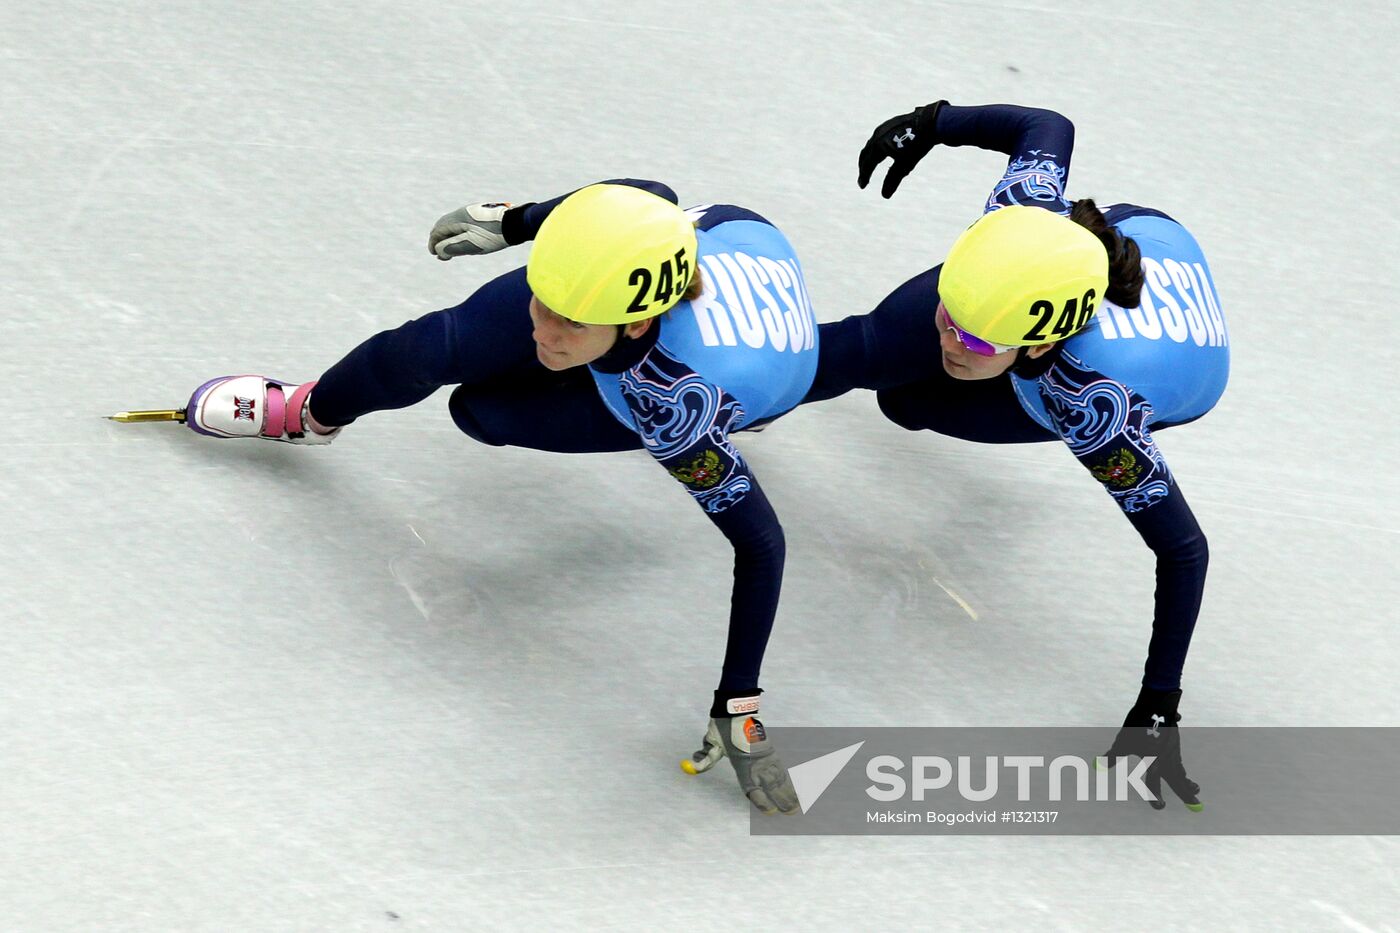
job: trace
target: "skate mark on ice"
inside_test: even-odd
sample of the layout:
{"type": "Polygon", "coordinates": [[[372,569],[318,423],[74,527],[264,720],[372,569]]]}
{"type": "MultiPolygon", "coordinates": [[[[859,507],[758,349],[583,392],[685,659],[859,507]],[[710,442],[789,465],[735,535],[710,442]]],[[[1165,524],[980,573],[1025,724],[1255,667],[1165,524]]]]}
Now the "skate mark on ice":
{"type": "Polygon", "coordinates": [[[433,552],[413,525],[406,525],[415,540],[404,550],[389,560],[388,567],[392,578],[405,592],[415,609],[425,621],[437,623],[460,623],[480,615],[482,610],[481,601],[475,592],[462,581],[465,575],[464,568],[433,552]]]}
{"type": "MultiPolygon", "coordinates": [[[[411,546],[408,550],[389,561],[390,572],[396,583],[404,589],[413,605],[425,621],[431,621],[431,615],[427,602],[407,579],[408,573],[404,565],[406,561],[411,561],[416,555],[416,548],[411,546]]],[[[410,523],[408,528],[423,549],[427,547],[426,542],[410,523]]]]}
{"type": "Polygon", "coordinates": [[[927,576],[969,616],[972,621],[979,621],[979,615],[975,609],[958,593],[931,572],[927,576]]]}
{"type": "Polygon", "coordinates": [[[605,26],[612,28],[627,28],[678,34],[686,34],[687,30],[681,28],[660,26],[627,21],[595,18],[578,17],[547,13],[541,15],[546,18],[571,22],[605,26]]]}
{"type": "Polygon", "coordinates": [[[1395,929],[1388,925],[1381,928],[1371,927],[1357,920],[1338,907],[1325,901],[1314,898],[1309,902],[1321,911],[1329,915],[1342,926],[1357,933],[1382,933],[1382,931],[1392,931],[1395,929]]]}
{"type": "Polygon", "coordinates": [[[1357,529],[1395,535],[1400,535],[1400,528],[1396,528],[1353,522],[1307,513],[1299,513],[1261,507],[1244,505],[1233,501],[1213,501],[1209,499],[1201,500],[1217,507],[1228,509],[1233,508],[1283,518],[1292,518],[1357,529]]]}
{"type": "Polygon", "coordinates": [[[158,119],[146,129],[120,140],[118,144],[101,157],[90,171],[74,201],[73,209],[62,225],[58,239],[62,242],[68,242],[73,239],[73,231],[89,204],[100,180],[106,175],[118,158],[144,145],[169,123],[180,120],[196,105],[192,102],[158,119]]]}

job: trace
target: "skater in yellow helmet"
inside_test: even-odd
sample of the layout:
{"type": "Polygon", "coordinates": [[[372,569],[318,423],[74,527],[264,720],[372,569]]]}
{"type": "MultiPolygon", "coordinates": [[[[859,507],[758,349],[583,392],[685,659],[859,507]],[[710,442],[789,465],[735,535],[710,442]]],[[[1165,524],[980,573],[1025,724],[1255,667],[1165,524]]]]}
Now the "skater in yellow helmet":
{"type": "MultiPolygon", "coordinates": [[[[429,236],[429,252],[441,259],[487,253],[534,240],[528,264],[484,284],[462,303],[369,338],[313,382],[294,384],[255,375],[219,377],[196,389],[187,408],[189,426],[206,436],[262,438],[300,444],[325,443],[366,413],[415,405],[446,384],[454,386],[448,407],[459,429],[482,443],[564,453],[644,450],[685,489],[734,548],[734,567],[713,582],[730,588],[727,648],[701,749],[683,763],[696,774],[729,757],[746,797],[763,812],[796,811],[796,794],[758,719],[760,666],[777,610],[785,555],[784,532],[754,472],[732,440],[734,433],[764,425],[796,406],[810,387],[817,361],[816,324],[796,254],[776,226],[746,208],[721,203],[682,211],[670,187],[627,179],[599,183],[548,201],[515,206],[502,202],[472,204],[441,217],[429,236]],[[756,289],[772,298],[760,308],[751,302],[756,289]]],[[[692,547],[691,532],[642,526],[637,539],[657,548],[692,547]]],[[[685,624],[723,615],[716,607],[689,606],[662,624],[685,624]]],[[[582,552],[572,558],[580,566],[607,563],[606,556],[582,552]]],[[[624,686],[632,673],[621,662],[611,674],[624,686]]],[[[674,584],[658,578],[653,584],[667,593],[674,584]]],[[[629,705],[624,689],[618,696],[619,713],[629,705]]]]}
{"type": "MultiPolygon", "coordinates": [[[[940,101],[881,123],[860,155],[858,182],[864,188],[881,161],[893,159],[881,189],[886,198],[935,145],[970,145],[1002,152],[1011,158],[985,205],[986,213],[956,238],[944,261],[898,287],[869,314],[822,326],[821,365],[807,402],[830,398],[855,388],[874,389],[883,415],[906,429],[931,431],[985,444],[1061,441],[1111,496],[1157,558],[1155,609],[1139,695],[1126,716],[1113,753],[1151,754],[1157,761],[1147,781],[1156,790],[1164,780],[1194,809],[1198,787],[1187,779],[1179,748],[1177,723],[1182,670],[1200,606],[1208,561],[1207,543],[1155,438],[1155,432],[1204,416],[1221,397],[1229,374],[1229,340],[1215,284],[1199,246],[1183,226],[1159,210],[1121,203],[1101,212],[1093,200],[1068,201],[1065,195],[1074,127],[1058,113],[1012,106],[955,107],[940,101]]],[[[1039,510],[1054,510],[1042,477],[1024,491],[1025,502],[1039,510]]]]}

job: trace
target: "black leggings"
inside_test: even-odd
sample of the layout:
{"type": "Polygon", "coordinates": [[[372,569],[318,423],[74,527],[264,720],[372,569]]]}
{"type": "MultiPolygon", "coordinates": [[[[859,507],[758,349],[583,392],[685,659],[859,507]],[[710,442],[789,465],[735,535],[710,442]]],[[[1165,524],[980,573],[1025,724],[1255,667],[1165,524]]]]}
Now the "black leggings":
{"type": "Polygon", "coordinates": [[[442,386],[457,384],[448,404],[455,422],[462,431],[482,443],[568,453],[631,450],[643,447],[637,434],[620,423],[605,406],[586,366],[553,373],[537,360],[529,310],[530,294],[523,267],[489,281],[457,307],[435,312],[369,338],[322,375],[311,397],[312,415],[324,425],[344,425],[369,412],[407,407],[426,398],[442,386]]]}

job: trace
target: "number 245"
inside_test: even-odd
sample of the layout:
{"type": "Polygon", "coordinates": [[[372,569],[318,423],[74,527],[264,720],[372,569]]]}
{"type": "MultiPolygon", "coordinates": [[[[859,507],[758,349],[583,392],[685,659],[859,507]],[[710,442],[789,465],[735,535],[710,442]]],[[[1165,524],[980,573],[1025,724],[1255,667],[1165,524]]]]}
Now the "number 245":
{"type": "Polygon", "coordinates": [[[684,248],[676,252],[672,260],[663,261],[654,277],[651,269],[644,267],[634,268],[629,275],[628,284],[637,287],[637,293],[627,309],[628,313],[642,313],[649,307],[648,293],[651,292],[651,302],[666,302],[678,291],[683,290],[689,282],[691,267],[684,248]],[[655,290],[651,291],[655,279],[655,290]]]}

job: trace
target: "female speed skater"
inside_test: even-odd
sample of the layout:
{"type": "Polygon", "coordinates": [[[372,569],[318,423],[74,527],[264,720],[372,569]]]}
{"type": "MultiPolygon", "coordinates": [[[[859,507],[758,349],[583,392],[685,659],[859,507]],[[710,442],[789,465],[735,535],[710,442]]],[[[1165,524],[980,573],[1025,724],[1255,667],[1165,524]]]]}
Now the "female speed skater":
{"type": "Polygon", "coordinates": [[[430,233],[429,250],[440,259],[481,254],[534,240],[527,265],[488,282],[458,306],[427,315],[366,340],[314,381],[297,385],[258,375],[224,376],[195,390],[186,410],[189,427],[213,438],[254,437],[300,444],[324,444],[365,413],[414,405],[445,385],[456,385],[448,405],[457,427],[481,443],[568,453],[645,450],[685,488],[733,546],[735,556],[727,648],[702,748],[681,765],[692,775],[728,757],[751,804],[763,812],[796,811],[796,793],[758,718],[760,667],[779,600],[785,553],[783,530],[753,471],[731,441],[731,433],[763,425],[796,406],[810,387],[817,364],[817,329],[797,256],[778,228],[741,206],[717,204],[682,210],[673,191],[662,184],[628,179],[600,183],[539,204],[471,204],[442,217],[430,233]]]}
{"type": "Polygon", "coordinates": [[[1186,777],[1177,729],[1181,674],[1202,599],[1208,556],[1206,540],[1155,439],[1154,432],[1193,421],[1212,409],[1224,392],[1229,370],[1229,340],[1216,289],[1202,251],[1185,227],[1160,210],[1118,203],[1102,211],[1090,200],[1068,201],[1064,195],[1074,138],[1073,124],[1057,112],[1004,105],[958,107],[939,101],[881,123],[860,153],[858,183],[864,189],[879,163],[892,158],[881,189],[886,199],[934,145],[973,146],[1005,153],[1011,160],[986,202],[984,214],[955,241],[944,262],[900,285],[870,313],[822,326],[818,375],[805,402],[830,398],[855,388],[874,389],[882,413],[897,425],[983,443],[1062,442],[1106,489],[1156,557],[1155,609],[1145,669],[1139,694],[1107,756],[1155,755],[1145,782],[1162,808],[1162,780],[1193,810],[1200,809],[1198,786],[1186,777]]]}

